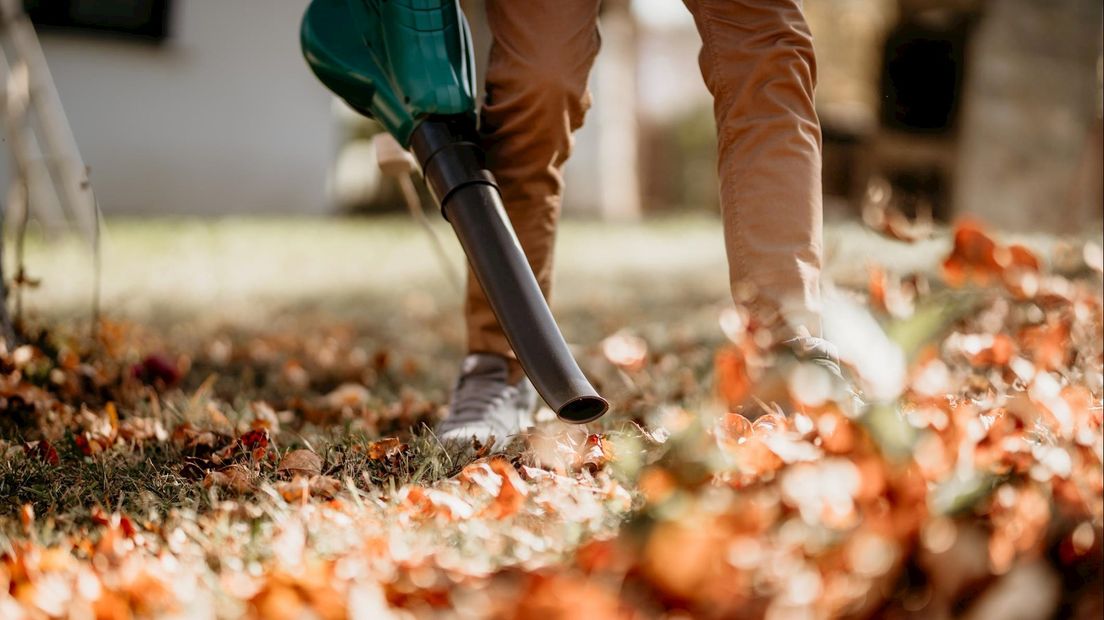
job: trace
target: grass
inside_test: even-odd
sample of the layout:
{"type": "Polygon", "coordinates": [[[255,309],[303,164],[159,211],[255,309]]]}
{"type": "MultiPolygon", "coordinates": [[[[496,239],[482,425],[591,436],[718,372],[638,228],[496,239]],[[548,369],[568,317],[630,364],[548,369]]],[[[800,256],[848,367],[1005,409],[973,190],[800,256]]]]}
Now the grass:
{"type": "MultiPolygon", "coordinates": [[[[247,323],[278,318],[282,314],[322,310],[377,321],[387,312],[402,308],[417,313],[455,312],[460,300],[439,267],[423,231],[404,215],[366,218],[108,218],[103,233],[102,305],[113,315],[163,323],[175,320],[247,323]]],[[[648,220],[635,224],[564,220],[557,242],[556,309],[631,307],[638,303],[678,302],[684,295],[708,296],[723,302],[727,297],[727,271],[719,219],[700,214],[648,220]],[[678,288],[647,286],[648,282],[678,280],[678,288]]],[[[43,283],[25,294],[30,310],[71,319],[86,314],[94,282],[89,251],[81,241],[63,236],[50,240],[34,233],[29,238],[26,260],[30,275],[43,283]]],[[[851,221],[829,223],[825,230],[826,278],[845,285],[866,283],[866,266],[871,260],[903,272],[931,271],[950,246],[945,236],[909,245],[888,240],[851,221]]],[[[1054,249],[1055,239],[1044,234],[1012,236],[1046,256],[1054,249]]],[[[462,265],[462,254],[445,221],[435,223],[454,265],[462,265]]],[[[1099,232],[1089,230],[1085,236],[1099,239],[1099,232]]]]}
{"type": "MultiPolygon", "coordinates": [[[[214,397],[240,426],[254,400],[266,400],[285,405],[304,394],[317,398],[349,381],[370,383],[374,407],[397,401],[413,386],[433,410],[444,404],[463,340],[458,298],[441,271],[421,230],[403,216],[366,219],[110,219],[105,226],[102,293],[108,317],[142,322],[159,335],[145,346],[187,355],[192,368],[182,387],[186,394],[213,378],[214,397]],[[393,368],[367,380],[314,366],[307,390],[289,389],[281,368],[290,361],[308,360],[336,338],[346,353],[357,350],[395,358],[393,364],[417,369],[406,373],[393,368]],[[210,351],[213,341],[240,351],[262,344],[276,352],[270,360],[247,356],[214,363],[210,351]]],[[[569,220],[564,222],[557,249],[558,279],[554,306],[571,341],[592,343],[623,328],[640,334],[658,350],[677,349],[692,376],[710,372],[709,352],[722,341],[715,317],[728,304],[725,261],[718,220],[698,215],[628,225],[569,220]]],[[[10,516],[24,502],[42,513],[86,516],[91,506],[136,511],[210,507],[213,496],[199,481],[177,475],[184,453],[166,441],[153,448],[77,458],[83,467],[22,466],[7,458],[0,465],[0,504],[10,516]]],[[[370,484],[428,482],[457,473],[465,460],[442,449],[430,432],[415,429],[401,458],[384,467],[347,448],[365,444],[381,432],[404,430],[399,425],[363,433],[347,426],[307,426],[277,439],[282,448],[307,443],[326,457],[329,474],[370,484]]],[[[29,315],[48,322],[71,321],[69,331],[86,318],[92,280],[86,246],[66,237],[48,243],[32,235],[26,258],[31,274],[43,284],[25,293],[29,315]]],[[[866,281],[865,261],[872,256],[900,271],[933,271],[948,242],[942,238],[910,246],[888,241],[851,223],[829,225],[825,236],[830,279],[858,285],[866,281]]],[[[615,375],[601,376],[596,362],[588,368],[604,390],[625,403],[634,403],[634,388],[615,375]]],[[[457,265],[463,256],[443,221],[436,226],[457,265]]],[[[178,403],[165,422],[168,429],[187,418],[188,403],[178,403]]],[[[658,389],[678,403],[678,386],[658,389]]],[[[1050,241],[1042,237],[1026,240],[1045,251],[1050,241]]],[[[636,403],[638,411],[657,403],[636,403]]]]}
{"type": "MultiPolygon", "coordinates": [[[[205,459],[212,450],[196,450],[172,441],[150,441],[135,443],[132,449],[113,449],[87,456],[80,451],[70,435],[54,443],[59,454],[61,465],[34,458],[0,458],[0,530],[14,528],[14,521],[2,517],[15,518],[22,505],[30,505],[36,514],[54,516],[60,531],[88,523],[95,509],[130,514],[163,514],[183,510],[203,512],[218,504],[219,492],[205,484],[205,473],[218,469],[205,459]]],[[[307,423],[270,434],[277,456],[298,448],[309,448],[324,459],[321,474],[368,489],[386,489],[409,484],[425,485],[455,475],[480,454],[469,447],[444,446],[427,426],[420,424],[404,429],[402,446],[383,458],[370,456],[372,442],[380,435],[353,429],[346,425],[318,425],[307,423]]],[[[220,402],[213,398],[189,402],[177,391],[160,419],[169,431],[188,421],[206,429],[211,423],[201,411],[220,402]]],[[[214,427],[223,433],[216,448],[232,443],[234,429],[247,429],[256,418],[248,407],[229,410],[224,424],[214,427]]],[[[278,456],[271,461],[256,463],[255,487],[271,487],[290,477],[277,470],[278,456]]],[[[520,440],[506,445],[493,446],[494,451],[511,459],[520,458],[522,446],[520,440]]],[[[22,452],[23,434],[18,432],[8,438],[8,451],[22,452]]]]}

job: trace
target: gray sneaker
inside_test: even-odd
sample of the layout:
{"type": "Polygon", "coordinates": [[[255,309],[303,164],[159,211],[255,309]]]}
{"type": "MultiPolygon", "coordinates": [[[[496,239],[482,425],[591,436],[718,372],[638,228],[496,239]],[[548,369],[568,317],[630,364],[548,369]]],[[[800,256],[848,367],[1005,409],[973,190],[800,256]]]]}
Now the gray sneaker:
{"type": "Polygon", "coordinates": [[[460,375],[453,393],[448,415],[436,428],[436,434],[441,441],[469,441],[473,438],[485,445],[493,435],[496,440],[502,442],[533,425],[533,414],[537,405],[537,393],[527,378],[514,385],[508,384],[508,367],[506,358],[492,354],[475,353],[467,355],[463,362],[460,375]]]}

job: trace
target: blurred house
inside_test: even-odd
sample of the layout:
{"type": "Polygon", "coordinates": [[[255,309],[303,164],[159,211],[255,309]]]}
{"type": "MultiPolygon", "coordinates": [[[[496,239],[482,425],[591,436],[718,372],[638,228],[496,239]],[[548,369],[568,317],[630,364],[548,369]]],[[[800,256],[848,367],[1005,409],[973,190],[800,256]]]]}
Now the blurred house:
{"type": "MultiPolygon", "coordinates": [[[[104,212],[155,214],[311,213],[330,210],[326,185],[335,147],[335,127],[330,98],[311,75],[299,53],[298,24],[308,0],[28,0],[25,4],[38,25],[39,39],[104,212]]],[[[10,171],[6,160],[0,164],[4,187],[10,171]]]]}
{"type": "MultiPolygon", "coordinates": [[[[819,58],[817,104],[825,134],[824,187],[833,213],[856,215],[873,180],[890,181],[897,206],[909,213],[927,209],[945,220],[973,212],[1001,227],[1074,230],[1104,218],[1101,190],[1101,0],[805,0],[819,58]]],[[[379,129],[336,105],[307,69],[298,49],[298,23],[307,0],[25,0],[38,21],[46,55],[103,209],[110,213],[311,213],[398,206],[392,187],[378,175],[366,138],[379,129]]],[[[566,213],[624,221],[667,210],[716,208],[715,137],[711,100],[696,65],[700,41],[688,12],[678,0],[605,0],[601,16],[603,46],[590,80],[595,99],[567,169],[566,213]]],[[[465,0],[481,67],[490,46],[482,0],[465,0]]]]}

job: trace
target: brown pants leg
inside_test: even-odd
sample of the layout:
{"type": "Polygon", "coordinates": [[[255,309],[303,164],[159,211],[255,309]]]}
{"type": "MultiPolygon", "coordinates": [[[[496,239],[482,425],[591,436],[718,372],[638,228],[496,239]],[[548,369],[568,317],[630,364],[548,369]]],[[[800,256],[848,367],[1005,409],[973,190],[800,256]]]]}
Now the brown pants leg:
{"type": "MultiPolygon", "coordinates": [[[[572,132],[580,127],[590,102],[586,81],[599,47],[597,24],[599,0],[486,0],[487,20],[493,38],[486,78],[486,99],[482,108],[481,131],[490,166],[499,184],[507,213],[545,296],[550,294],[554,240],[563,189],[562,169],[572,149],[572,132]]],[[[478,283],[469,270],[466,300],[466,311],[469,352],[493,352],[513,359],[513,354],[478,283]]],[[[515,376],[521,374],[515,363],[515,376]]]]}
{"type": "Polygon", "coordinates": [[[802,13],[800,0],[684,0],[693,15],[703,43],[698,61],[706,84],[713,96],[718,135],[722,214],[732,290],[736,303],[746,305],[759,321],[786,328],[789,333],[819,335],[819,282],[822,243],[821,134],[813,98],[816,68],[811,35],[802,13]]]}
{"type": "MultiPolygon", "coordinates": [[[[722,213],[734,301],[749,307],[758,320],[768,324],[784,323],[791,332],[819,335],[819,283],[822,224],[820,126],[812,103],[816,69],[811,37],[798,0],[686,0],[703,40],[699,62],[707,86],[712,94],[718,131],[722,213]]],[[[487,76],[487,98],[483,111],[482,132],[491,167],[499,181],[509,216],[546,297],[550,290],[554,236],[562,192],[562,167],[572,148],[572,132],[580,126],[589,103],[586,80],[598,49],[597,0],[487,0],[488,23],[494,38],[487,76]]],[[[513,355],[476,281],[470,273],[466,305],[469,351],[513,355]]]]}

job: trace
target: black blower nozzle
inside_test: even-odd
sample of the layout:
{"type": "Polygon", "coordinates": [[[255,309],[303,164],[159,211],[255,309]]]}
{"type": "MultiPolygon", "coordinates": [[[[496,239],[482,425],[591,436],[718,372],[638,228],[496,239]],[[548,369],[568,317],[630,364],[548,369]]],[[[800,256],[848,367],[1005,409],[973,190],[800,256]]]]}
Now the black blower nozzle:
{"type": "Polygon", "coordinates": [[[608,409],[608,402],[599,395],[583,374],[570,352],[546,302],[505,213],[496,180],[486,167],[483,151],[477,144],[471,117],[464,115],[430,118],[420,123],[412,135],[412,148],[422,167],[426,181],[459,239],[473,271],[521,365],[539,394],[564,422],[585,423],[601,417],[608,409]]]}

